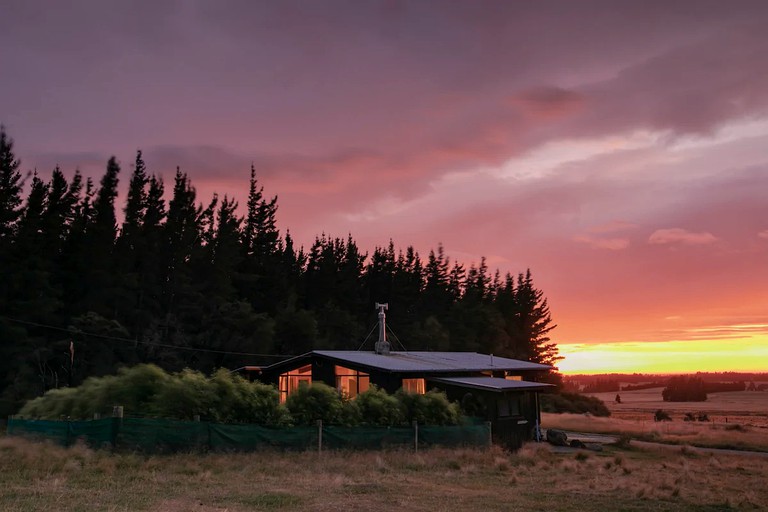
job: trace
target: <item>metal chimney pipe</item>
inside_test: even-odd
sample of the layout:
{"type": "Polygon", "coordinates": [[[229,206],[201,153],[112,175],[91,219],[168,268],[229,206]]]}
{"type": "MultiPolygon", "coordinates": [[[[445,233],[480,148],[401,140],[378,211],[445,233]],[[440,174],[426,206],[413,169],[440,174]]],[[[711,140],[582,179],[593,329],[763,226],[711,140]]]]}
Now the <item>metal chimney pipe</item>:
{"type": "Polygon", "coordinates": [[[377,303],[374,305],[379,312],[378,315],[379,333],[378,340],[375,345],[375,352],[378,354],[389,354],[390,350],[390,345],[387,340],[386,331],[386,316],[385,311],[388,310],[388,303],[377,303]]]}

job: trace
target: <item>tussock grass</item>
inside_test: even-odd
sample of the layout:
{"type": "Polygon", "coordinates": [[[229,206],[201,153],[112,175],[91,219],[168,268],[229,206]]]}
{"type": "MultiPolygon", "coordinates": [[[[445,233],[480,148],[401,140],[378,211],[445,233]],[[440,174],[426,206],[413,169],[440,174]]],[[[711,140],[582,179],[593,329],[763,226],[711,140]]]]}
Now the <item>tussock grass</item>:
{"type": "Polygon", "coordinates": [[[93,451],[79,445],[69,449],[15,438],[0,438],[0,511],[68,510],[237,512],[255,510],[335,511],[340,509],[429,511],[478,509],[493,510],[711,510],[758,507],[768,502],[768,490],[760,483],[768,480],[768,459],[749,457],[714,457],[676,450],[664,452],[612,449],[586,455],[554,453],[546,444],[529,444],[513,455],[500,449],[433,449],[414,453],[410,451],[295,453],[261,452],[246,454],[145,456],[93,451]]]}

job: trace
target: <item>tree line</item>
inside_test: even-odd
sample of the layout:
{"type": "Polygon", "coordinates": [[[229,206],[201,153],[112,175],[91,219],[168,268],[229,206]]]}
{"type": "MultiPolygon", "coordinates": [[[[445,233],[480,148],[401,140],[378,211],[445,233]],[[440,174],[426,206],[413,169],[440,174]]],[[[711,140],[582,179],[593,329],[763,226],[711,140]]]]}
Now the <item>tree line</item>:
{"type": "Polygon", "coordinates": [[[13,412],[21,402],[52,388],[80,385],[87,377],[114,373],[118,367],[150,362],[172,372],[187,368],[208,372],[218,368],[271,362],[314,349],[358,349],[376,321],[375,302],[390,302],[393,331],[408,350],[450,350],[477,351],[553,365],[561,358],[549,334],[554,327],[544,293],[534,285],[530,270],[516,275],[490,272],[485,259],[468,266],[448,258],[440,245],[423,259],[413,247],[397,250],[392,242],[363,253],[351,235],[343,239],[320,234],[308,248],[296,246],[289,232],[281,233],[277,226],[278,197],[266,195],[252,166],[243,210],[234,198],[215,196],[202,204],[188,175],[178,168],[169,184],[149,170],[139,150],[133,162],[119,224],[117,198],[122,169],[115,157],[110,158],[98,185],[75,169],[69,178],[58,166],[46,177],[36,171],[24,177],[10,137],[0,128],[0,380],[0,413],[13,412]]]}

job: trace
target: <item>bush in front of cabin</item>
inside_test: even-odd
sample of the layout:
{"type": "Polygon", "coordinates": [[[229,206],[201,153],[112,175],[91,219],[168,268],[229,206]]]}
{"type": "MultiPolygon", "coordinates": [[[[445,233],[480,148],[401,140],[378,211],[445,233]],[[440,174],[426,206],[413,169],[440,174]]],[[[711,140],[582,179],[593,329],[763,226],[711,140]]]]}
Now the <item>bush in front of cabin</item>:
{"type": "Polygon", "coordinates": [[[343,399],[336,389],[320,382],[310,385],[303,385],[289,395],[286,401],[286,406],[296,425],[314,425],[318,420],[322,420],[324,424],[335,425],[353,426],[359,423],[360,415],[355,402],[343,399]]]}
{"type": "Polygon", "coordinates": [[[157,394],[163,390],[170,381],[170,376],[156,365],[143,364],[130,368],[119,369],[118,375],[88,378],[79,387],[51,389],[42,396],[27,402],[18,413],[22,416],[45,419],[69,418],[74,419],[91,419],[95,413],[109,413],[113,405],[123,405],[126,410],[143,412],[152,411],[157,394]]]}
{"type": "Polygon", "coordinates": [[[251,423],[274,426],[287,425],[291,423],[291,418],[286,408],[279,403],[279,394],[276,387],[257,382],[250,382],[244,378],[225,369],[218,369],[208,381],[216,399],[214,402],[212,420],[223,423],[251,423]]]}
{"type": "Polygon", "coordinates": [[[461,417],[461,411],[459,405],[448,400],[445,393],[436,390],[432,390],[424,394],[409,393],[400,388],[395,395],[398,401],[403,404],[405,411],[405,418],[408,425],[414,421],[422,425],[454,425],[459,424],[461,417]]]}
{"type": "Polygon", "coordinates": [[[404,405],[394,396],[390,395],[373,384],[369,389],[357,396],[355,402],[360,413],[361,422],[368,425],[397,426],[404,424],[406,421],[406,417],[404,405]]]}
{"type": "Polygon", "coordinates": [[[189,369],[185,369],[170,377],[158,391],[150,405],[143,411],[153,416],[174,419],[192,421],[198,414],[201,419],[207,420],[218,416],[215,410],[216,395],[206,376],[200,372],[189,369]]]}
{"type": "Polygon", "coordinates": [[[274,386],[250,382],[224,369],[218,370],[210,378],[197,371],[186,369],[171,375],[153,365],[139,365],[132,368],[119,370],[118,375],[88,378],[78,388],[62,388],[51,390],[44,395],[28,402],[19,412],[22,417],[45,419],[91,419],[95,413],[110,414],[113,405],[124,405],[126,413],[181,420],[193,420],[198,415],[202,420],[226,423],[251,423],[277,426],[291,424],[291,418],[284,406],[279,403],[279,395],[274,386]]]}

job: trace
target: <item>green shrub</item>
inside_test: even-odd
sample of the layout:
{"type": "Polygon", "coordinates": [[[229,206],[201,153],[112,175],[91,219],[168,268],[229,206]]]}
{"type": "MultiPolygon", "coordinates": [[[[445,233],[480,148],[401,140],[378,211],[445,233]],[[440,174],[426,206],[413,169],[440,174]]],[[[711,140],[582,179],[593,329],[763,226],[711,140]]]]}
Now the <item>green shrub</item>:
{"type": "Polygon", "coordinates": [[[358,395],[355,401],[361,416],[362,423],[371,425],[392,426],[397,426],[405,423],[406,416],[403,404],[394,396],[388,394],[384,391],[373,385],[368,390],[358,395]]]}
{"type": "Polygon", "coordinates": [[[109,398],[113,405],[123,405],[127,411],[144,411],[151,410],[151,405],[155,400],[155,396],[167,385],[170,378],[169,374],[154,364],[141,364],[128,368],[120,368],[116,377],[112,382],[113,386],[108,390],[109,398]]]}
{"type": "Polygon", "coordinates": [[[276,387],[256,382],[250,382],[242,377],[224,369],[219,369],[210,380],[216,399],[214,403],[215,421],[230,423],[234,422],[252,423],[275,426],[291,424],[291,419],[287,409],[279,403],[279,394],[276,387]]]}
{"type": "Polygon", "coordinates": [[[144,411],[154,416],[183,420],[192,420],[198,414],[202,419],[216,421],[218,415],[215,409],[215,403],[217,399],[214,388],[204,374],[189,369],[185,369],[169,378],[155,395],[152,402],[144,411]]]}
{"type": "Polygon", "coordinates": [[[76,389],[72,388],[62,388],[50,390],[44,395],[28,402],[20,410],[19,414],[26,417],[54,420],[62,418],[70,417],[76,401],[76,389]]]}
{"type": "Polygon", "coordinates": [[[187,369],[175,374],[169,374],[154,365],[141,365],[128,369],[121,369],[117,375],[88,379],[78,388],[63,388],[51,390],[44,395],[27,403],[18,414],[31,418],[58,419],[65,417],[76,419],[89,419],[97,412],[109,412],[114,405],[124,405],[126,413],[184,420],[193,420],[198,414],[203,420],[228,423],[241,422],[269,425],[290,425],[290,417],[284,406],[280,405],[278,392],[273,386],[249,382],[241,377],[222,369],[209,378],[199,372],[187,369]]]}
{"type": "Polygon", "coordinates": [[[298,425],[314,425],[317,420],[322,420],[324,424],[333,425],[342,425],[351,426],[356,424],[359,420],[359,412],[354,402],[343,400],[337,390],[323,383],[312,383],[314,384],[301,386],[289,396],[286,402],[286,406],[294,421],[298,425]]]}
{"type": "Polygon", "coordinates": [[[444,393],[433,389],[424,395],[409,393],[401,389],[394,396],[404,405],[406,420],[409,424],[415,421],[423,425],[455,425],[459,423],[461,416],[460,408],[458,404],[450,402],[444,393]]]}

